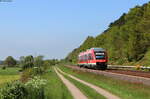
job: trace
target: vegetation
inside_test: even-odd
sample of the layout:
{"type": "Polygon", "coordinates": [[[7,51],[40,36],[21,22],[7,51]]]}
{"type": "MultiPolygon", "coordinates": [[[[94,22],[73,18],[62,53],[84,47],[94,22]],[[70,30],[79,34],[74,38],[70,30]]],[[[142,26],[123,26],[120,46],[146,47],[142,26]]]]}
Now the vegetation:
{"type": "Polygon", "coordinates": [[[51,60],[43,60],[43,56],[40,56],[34,57],[32,55],[28,56],[22,56],[18,62],[21,68],[12,67],[12,64],[11,67],[3,69],[3,66],[0,70],[0,83],[1,87],[0,92],[0,99],[56,99],[57,96],[57,99],[72,99],[72,97],[68,90],[67,89],[52,69],[52,67],[50,71],[49,69],[51,66],[52,63],[54,65],[59,63],[59,61],[55,59],[51,60]],[[20,78],[19,72],[21,72],[21,76],[20,78]],[[40,79],[43,78],[45,79],[40,79]],[[46,88],[45,86],[46,84],[46,88]],[[54,72],[51,72],[52,71],[54,72]]]}
{"type": "Polygon", "coordinates": [[[0,75],[18,75],[19,73],[20,68],[16,67],[12,67],[5,69],[6,70],[0,69],[0,75]]]}
{"type": "MultiPolygon", "coordinates": [[[[8,82],[11,82],[15,80],[18,80],[20,76],[18,75],[7,75],[3,76],[5,75],[0,75],[0,85],[4,84],[8,82]]],[[[0,86],[0,87],[1,87],[2,86],[0,86]]]]}
{"type": "MultiPolygon", "coordinates": [[[[31,56],[21,57],[20,59],[20,63],[19,61],[21,68],[22,66],[21,75],[21,79],[19,80],[19,74],[20,69],[16,68],[8,68],[4,69],[2,68],[0,72],[0,78],[3,78],[0,80],[2,80],[0,84],[3,84],[3,86],[0,92],[0,99],[45,99],[45,96],[44,89],[43,85],[47,83],[44,83],[44,80],[43,80],[38,77],[37,79],[37,76],[40,76],[45,73],[46,70],[45,69],[47,65],[44,66],[44,63],[43,56],[40,56],[34,57],[30,55],[31,56]],[[12,81],[14,82],[8,83],[5,82],[9,82],[12,81]],[[14,81],[14,80],[18,80],[18,81],[14,81]],[[4,84],[5,83],[7,84],[4,84]]],[[[14,60],[10,57],[8,57],[5,61],[5,63],[9,63],[8,66],[13,66],[9,64],[11,63],[13,63],[12,60],[14,60]]]]}
{"type": "Polygon", "coordinates": [[[43,60],[44,56],[40,56],[34,57],[31,55],[25,57],[24,56],[20,57],[20,68],[21,66],[23,73],[22,71],[21,80],[23,82],[27,82],[29,79],[34,77],[35,76],[40,76],[46,73],[47,69],[52,65],[54,65],[58,63],[59,61],[54,59],[52,60],[43,60]]]}
{"type": "Polygon", "coordinates": [[[60,68],[65,72],[66,72],[75,76],[81,79],[91,83],[107,90],[119,96],[123,99],[149,99],[150,97],[150,93],[149,95],[150,89],[150,87],[148,86],[143,85],[138,83],[130,83],[125,81],[113,79],[109,77],[106,77],[101,75],[97,75],[92,73],[79,71],[77,70],[73,70],[69,68],[62,66],[58,68],[60,68]]]}
{"type": "Polygon", "coordinates": [[[0,69],[0,85],[2,85],[2,84],[16,80],[18,80],[20,76],[19,75],[19,71],[18,73],[19,69],[20,68],[14,68],[10,67],[12,68],[8,68],[4,70],[2,69],[0,69]]]}
{"type": "Polygon", "coordinates": [[[20,57],[20,64],[23,70],[27,69],[28,68],[32,68],[34,65],[34,57],[31,55],[25,57],[24,56],[20,57]]]}
{"type": "Polygon", "coordinates": [[[95,91],[95,90],[77,81],[65,75],[63,75],[77,87],[82,91],[80,92],[84,92],[82,93],[88,97],[88,99],[104,99],[106,98],[95,91]]]}
{"type": "Polygon", "coordinates": [[[150,58],[149,54],[150,50],[150,26],[150,2],[146,4],[145,4],[142,6],[136,6],[135,8],[129,9],[131,10],[127,13],[124,13],[119,19],[111,23],[110,22],[109,28],[95,38],[90,36],[87,37],[87,38],[81,46],[75,49],[66,57],[66,61],[73,62],[71,63],[76,63],[77,61],[77,55],[81,52],[92,47],[101,47],[106,49],[108,53],[109,57],[109,60],[110,64],[129,64],[134,65],[132,64],[150,65],[150,58]]]}
{"type": "Polygon", "coordinates": [[[12,67],[16,66],[17,62],[12,56],[9,56],[5,59],[4,64],[5,66],[12,67]]]}
{"type": "Polygon", "coordinates": [[[45,73],[42,77],[47,80],[47,83],[45,89],[45,97],[46,95],[45,99],[73,99],[72,95],[70,93],[67,88],[62,82],[57,75],[52,67],[51,67],[46,74],[45,73]]]}
{"type": "Polygon", "coordinates": [[[7,85],[0,90],[0,99],[45,99],[44,96],[44,85],[47,83],[45,83],[46,81],[38,77],[34,77],[34,78],[30,80],[26,83],[25,84],[18,81],[11,83],[7,83],[7,85]]]}

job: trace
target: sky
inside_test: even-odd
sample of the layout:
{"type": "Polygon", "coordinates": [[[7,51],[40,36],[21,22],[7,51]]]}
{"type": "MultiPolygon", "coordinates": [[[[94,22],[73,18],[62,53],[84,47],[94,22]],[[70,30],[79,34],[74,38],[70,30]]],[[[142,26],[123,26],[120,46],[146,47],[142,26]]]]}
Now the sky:
{"type": "MultiPolygon", "coordinates": [[[[44,55],[46,59],[51,59],[55,58],[60,59],[65,58],[69,52],[70,52],[75,48],[79,47],[83,43],[87,36],[94,36],[98,35],[108,28],[109,24],[119,18],[123,13],[128,13],[129,9],[134,7],[137,5],[141,5],[148,2],[150,0],[12,0],[12,2],[4,2],[0,2],[0,60],[4,60],[8,56],[12,56],[17,59],[21,56],[34,55],[32,56],[44,55]]],[[[1,1],[6,1],[4,0],[0,0],[1,1]]]]}

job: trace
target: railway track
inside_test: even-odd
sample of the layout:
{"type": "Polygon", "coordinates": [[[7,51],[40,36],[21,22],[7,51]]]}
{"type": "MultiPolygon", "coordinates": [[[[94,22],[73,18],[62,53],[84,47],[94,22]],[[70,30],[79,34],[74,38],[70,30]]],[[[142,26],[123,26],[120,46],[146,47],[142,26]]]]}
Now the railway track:
{"type": "Polygon", "coordinates": [[[109,69],[104,71],[109,72],[115,73],[128,75],[137,76],[141,77],[150,78],[150,72],[139,71],[133,70],[128,70],[114,69],[109,69]]]}
{"type": "MultiPolygon", "coordinates": [[[[144,71],[134,70],[132,69],[136,66],[113,66],[109,65],[107,70],[104,71],[106,72],[110,72],[114,73],[123,74],[135,76],[143,77],[150,78],[150,71],[144,71]]],[[[66,65],[69,66],[73,66],[79,68],[77,65],[66,65]]],[[[97,71],[102,71],[100,70],[94,70],[97,71]]],[[[87,69],[89,68],[85,68],[83,69],[87,69]]],[[[89,70],[91,70],[90,68],[89,70]]]]}
{"type": "Polygon", "coordinates": [[[73,69],[82,71],[89,72],[97,74],[102,75],[109,77],[111,77],[117,79],[123,80],[135,83],[139,83],[143,84],[148,85],[150,86],[150,72],[139,71],[127,70],[113,69],[109,69],[104,71],[91,69],[83,68],[81,68],[77,66],[66,66],[73,69]]]}

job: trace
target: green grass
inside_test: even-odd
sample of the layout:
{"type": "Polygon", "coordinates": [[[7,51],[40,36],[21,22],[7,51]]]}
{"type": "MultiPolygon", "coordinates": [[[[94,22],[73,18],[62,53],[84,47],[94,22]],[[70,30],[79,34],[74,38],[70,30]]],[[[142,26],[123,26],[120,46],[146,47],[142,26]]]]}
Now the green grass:
{"type": "Polygon", "coordinates": [[[18,75],[9,75],[1,76],[0,74],[0,85],[5,83],[10,82],[16,80],[18,80],[20,76],[18,75]]]}
{"type": "Polygon", "coordinates": [[[17,67],[13,68],[8,68],[4,69],[4,70],[0,68],[0,75],[18,75],[19,73],[19,69],[21,68],[15,68],[17,67]]]}
{"type": "Polygon", "coordinates": [[[71,94],[68,90],[67,88],[63,83],[58,77],[53,68],[50,68],[48,71],[48,73],[44,74],[42,77],[47,80],[47,84],[45,88],[45,93],[46,99],[73,99],[72,95],[71,94]]]}
{"type": "Polygon", "coordinates": [[[19,77],[19,72],[17,71],[21,68],[7,68],[4,70],[0,68],[0,84],[2,88],[2,84],[4,84],[8,82],[15,81],[13,80],[18,80],[20,76],[19,77]]]}
{"type": "Polygon", "coordinates": [[[58,67],[63,70],[63,71],[71,74],[81,79],[91,83],[98,86],[111,92],[114,94],[118,95],[119,96],[124,99],[150,99],[150,86],[146,86],[138,83],[130,83],[125,81],[113,79],[109,77],[106,77],[101,75],[97,75],[92,73],[79,71],[70,69],[70,68],[62,66],[58,67]]]}
{"type": "Polygon", "coordinates": [[[98,93],[93,89],[75,80],[65,75],[64,74],[65,78],[66,78],[75,85],[75,86],[81,90],[81,92],[84,92],[82,93],[88,97],[88,99],[106,99],[106,98],[98,93]]]}

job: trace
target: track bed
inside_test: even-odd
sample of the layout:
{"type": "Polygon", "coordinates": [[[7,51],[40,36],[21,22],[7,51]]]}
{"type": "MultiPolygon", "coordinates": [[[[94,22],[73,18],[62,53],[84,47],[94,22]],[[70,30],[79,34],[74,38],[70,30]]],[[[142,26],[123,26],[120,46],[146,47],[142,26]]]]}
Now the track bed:
{"type": "Polygon", "coordinates": [[[72,68],[77,68],[77,69],[87,69],[93,71],[93,72],[96,71],[97,73],[98,71],[112,72],[112,73],[118,73],[118,74],[126,74],[126,75],[139,76],[140,77],[150,78],[150,72],[146,72],[146,71],[136,71],[137,70],[107,69],[107,70],[95,70],[96,69],[80,68],[80,67],[74,65],[74,66],[71,66],[72,68]],[[94,70],[94,71],[93,71],[94,70]]]}
{"type": "Polygon", "coordinates": [[[109,72],[116,73],[129,75],[143,77],[150,78],[150,72],[139,71],[131,70],[127,70],[113,69],[109,69],[104,71],[109,72]]]}
{"type": "Polygon", "coordinates": [[[127,70],[117,70],[119,69],[115,70],[110,69],[112,70],[105,70],[101,71],[103,70],[98,70],[83,68],[81,68],[77,66],[66,66],[73,69],[78,70],[85,72],[88,72],[100,75],[102,75],[116,79],[127,81],[134,83],[139,83],[140,85],[140,83],[145,85],[149,85],[150,87],[150,72],[137,71],[127,70]]]}

